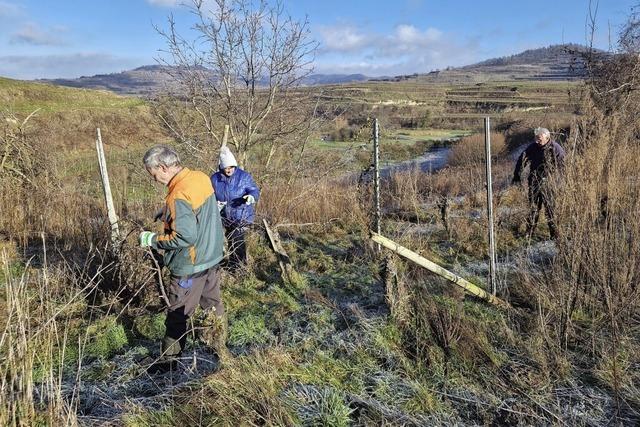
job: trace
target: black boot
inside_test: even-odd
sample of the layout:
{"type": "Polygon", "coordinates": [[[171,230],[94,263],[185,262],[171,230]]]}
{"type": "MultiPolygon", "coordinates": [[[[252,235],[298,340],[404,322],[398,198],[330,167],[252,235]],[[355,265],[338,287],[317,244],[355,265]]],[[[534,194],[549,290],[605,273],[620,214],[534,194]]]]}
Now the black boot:
{"type": "Polygon", "coordinates": [[[165,336],[162,343],[161,354],[158,360],[150,365],[146,370],[150,374],[164,374],[170,372],[176,372],[178,368],[178,359],[181,355],[182,349],[181,341],[168,336],[165,336]]]}

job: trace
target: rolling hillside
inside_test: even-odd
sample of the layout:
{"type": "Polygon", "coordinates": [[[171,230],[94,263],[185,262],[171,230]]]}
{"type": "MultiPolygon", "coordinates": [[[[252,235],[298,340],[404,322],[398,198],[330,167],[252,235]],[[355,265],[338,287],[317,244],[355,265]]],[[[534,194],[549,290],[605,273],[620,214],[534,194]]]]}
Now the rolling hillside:
{"type": "Polygon", "coordinates": [[[28,132],[37,138],[41,138],[51,145],[58,147],[83,148],[92,148],[97,126],[101,129],[106,142],[124,146],[166,139],[164,131],[159,125],[150,107],[142,99],[117,95],[109,91],[71,88],[48,84],[0,78],[0,116],[21,122],[30,114],[34,112],[27,127],[28,132]]]}
{"type": "MultiPolygon", "coordinates": [[[[584,79],[586,72],[581,56],[586,51],[585,47],[577,45],[556,45],[542,48],[528,50],[516,55],[491,59],[463,67],[435,71],[425,74],[400,75],[402,76],[371,78],[361,74],[313,74],[304,78],[301,82],[302,86],[307,86],[360,83],[368,80],[393,82],[409,80],[414,80],[445,84],[472,83],[507,80],[562,81],[584,79]]],[[[74,79],[54,79],[45,81],[57,85],[81,88],[104,89],[120,94],[149,96],[171,85],[171,67],[159,65],[148,65],[131,70],[115,73],[81,77],[74,79]]]]}
{"type": "MultiPolygon", "coordinates": [[[[115,73],[81,77],[76,79],[54,79],[45,81],[57,85],[73,87],[109,90],[122,95],[150,96],[172,85],[171,73],[175,70],[171,67],[160,65],[148,65],[131,70],[115,73]]],[[[308,86],[365,81],[370,78],[361,74],[311,74],[301,81],[302,86],[308,86]]]]}

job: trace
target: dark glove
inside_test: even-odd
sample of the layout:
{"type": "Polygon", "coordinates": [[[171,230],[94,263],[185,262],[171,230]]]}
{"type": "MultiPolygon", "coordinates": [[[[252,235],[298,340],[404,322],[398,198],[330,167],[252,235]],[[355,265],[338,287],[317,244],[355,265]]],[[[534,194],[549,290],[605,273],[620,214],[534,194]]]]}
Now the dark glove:
{"type": "Polygon", "coordinates": [[[162,220],[163,217],[165,212],[165,207],[162,207],[155,213],[154,218],[154,222],[161,220],[162,220]]]}

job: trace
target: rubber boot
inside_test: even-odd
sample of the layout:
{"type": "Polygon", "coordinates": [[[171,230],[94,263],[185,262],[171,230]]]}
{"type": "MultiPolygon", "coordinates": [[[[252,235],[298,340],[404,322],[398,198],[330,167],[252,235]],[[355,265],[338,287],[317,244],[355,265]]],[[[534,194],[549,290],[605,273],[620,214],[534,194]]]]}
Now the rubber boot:
{"type": "Polygon", "coordinates": [[[176,372],[178,365],[178,357],[180,356],[182,349],[179,340],[166,336],[163,339],[161,349],[161,355],[157,362],[153,363],[147,368],[147,372],[151,374],[163,374],[169,372],[176,372]]]}

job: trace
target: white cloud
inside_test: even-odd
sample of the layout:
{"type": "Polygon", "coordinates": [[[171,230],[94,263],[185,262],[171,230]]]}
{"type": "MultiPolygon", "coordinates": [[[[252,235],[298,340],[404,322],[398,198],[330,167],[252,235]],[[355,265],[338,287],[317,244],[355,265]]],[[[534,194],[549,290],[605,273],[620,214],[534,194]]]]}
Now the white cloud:
{"type": "Polygon", "coordinates": [[[394,38],[403,43],[427,44],[438,40],[442,37],[442,32],[434,28],[429,28],[425,31],[421,31],[413,25],[399,25],[396,29],[395,36],[394,38]]]}
{"type": "Polygon", "coordinates": [[[21,15],[23,12],[23,7],[12,3],[9,3],[5,1],[0,1],[0,18],[5,17],[11,17],[21,15]]]}
{"type": "Polygon", "coordinates": [[[61,34],[67,31],[66,27],[60,26],[55,26],[48,29],[42,28],[38,25],[34,23],[25,23],[22,28],[10,36],[10,44],[24,44],[44,46],[60,46],[65,44],[61,34]]]}
{"type": "Polygon", "coordinates": [[[355,27],[350,25],[343,25],[339,24],[334,26],[326,26],[320,27],[319,31],[323,41],[322,45],[324,50],[333,51],[353,51],[361,48],[367,44],[370,40],[370,37],[366,35],[355,27]]]}
{"type": "Polygon", "coordinates": [[[341,73],[361,73],[374,76],[385,75],[408,74],[416,72],[426,72],[451,65],[465,65],[477,60],[477,40],[459,41],[455,34],[446,34],[436,28],[428,27],[423,29],[410,24],[400,24],[387,34],[367,32],[353,25],[339,25],[321,28],[319,32],[322,40],[321,48],[316,59],[316,71],[324,73],[336,72],[341,73]]]}
{"type": "Polygon", "coordinates": [[[133,68],[145,63],[145,59],[122,57],[99,53],[76,53],[65,55],[24,56],[18,55],[0,57],[0,76],[22,79],[57,78],[75,78],[83,75],[88,76],[121,71],[133,68]]]}
{"type": "Polygon", "coordinates": [[[148,3],[154,6],[169,7],[173,7],[177,6],[183,2],[180,0],[146,0],[148,3]]]}

